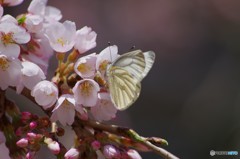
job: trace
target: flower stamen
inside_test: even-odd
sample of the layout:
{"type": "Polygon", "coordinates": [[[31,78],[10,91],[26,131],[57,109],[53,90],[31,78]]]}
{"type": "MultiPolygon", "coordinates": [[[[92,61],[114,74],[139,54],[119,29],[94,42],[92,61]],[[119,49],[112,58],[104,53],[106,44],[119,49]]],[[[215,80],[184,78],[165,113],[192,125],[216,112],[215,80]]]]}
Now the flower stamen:
{"type": "Polygon", "coordinates": [[[90,96],[93,89],[93,85],[87,81],[83,81],[85,82],[81,83],[79,87],[80,87],[81,92],[83,96],[90,96]]]}
{"type": "Polygon", "coordinates": [[[63,38],[59,38],[57,39],[57,43],[58,43],[63,47],[65,44],[65,40],[64,42],[63,38]]]}
{"type": "Polygon", "coordinates": [[[77,68],[79,72],[84,73],[89,72],[87,71],[91,70],[91,68],[85,64],[83,63],[79,65],[78,66],[77,68]]]}
{"type": "Polygon", "coordinates": [[[109,62],[107,61],[109,60],[105,60],[101,62],[99,66],[99,70],[101,71],[105,71],[109,62]]]}
{"type": "Polygon", "coordinates": [[[1,35],[1,39],[4,45],[11,44],[9,43],[14,43],[13,36],[13,32],[11,32],[7,33],[7,34],[2,32],[1,35]]]}
{"type": "Polygon", "coordinates": [[[9,62],[7,58],[5,57],[0,57],[0,67],[4,72],[9,66],[9,62]]]}

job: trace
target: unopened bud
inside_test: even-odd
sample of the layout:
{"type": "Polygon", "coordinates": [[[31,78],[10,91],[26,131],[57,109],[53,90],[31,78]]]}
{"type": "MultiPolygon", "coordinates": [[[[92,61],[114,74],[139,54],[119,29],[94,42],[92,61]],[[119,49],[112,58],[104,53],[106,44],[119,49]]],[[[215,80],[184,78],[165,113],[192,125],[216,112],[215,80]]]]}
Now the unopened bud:
{"type": "Polygon", "coordinates": [[[35,129],[37,126],[37,122],[33,121],[34,122],[30,122],[29,126],[31,130],[35,129]]]}
{"type": "Polygon", "coordinates": [[[18,142],[17,140],[17,144],[16,142],[17,146],[21,147],[22,148],[29,146],[28,145],[28,140],[25,138],[20,139],[18,142]]]}
{"type": "Polygon", "coordinates": [[[53,154],[58,154],[60,151],[60,147],[58,143],[59,142],[53,141],[49,143],[48,146],[48,147],[53,154]]]}
{"type": "Polygon", "coordinates": [[[65,155],[64,154],[65,159],[78,159],[79,153],[79,151],[77,149],[73,148],[71,148],[71,149],[67,151],[65,155]]]}
{"type": "Polygon", "coordinates": [[[131,159],[142,159],[142,158],[136,150],[131,149],[127,151],[127,153],[130,158],[131,159]]]}
{"type": "Polygon", "coordinates": [[[120,153],[114,146],[110,145],[105,145],[104,148],[103,152],[104,156],[108,159],[117,158],[120,156],[120,153]]]}
{"type": "Polygon", "coordinates": [[[92,142],[91,145],[94,150],[98,150],[101,146],[101,143],[98,141],[96,140],[92,142]]]}

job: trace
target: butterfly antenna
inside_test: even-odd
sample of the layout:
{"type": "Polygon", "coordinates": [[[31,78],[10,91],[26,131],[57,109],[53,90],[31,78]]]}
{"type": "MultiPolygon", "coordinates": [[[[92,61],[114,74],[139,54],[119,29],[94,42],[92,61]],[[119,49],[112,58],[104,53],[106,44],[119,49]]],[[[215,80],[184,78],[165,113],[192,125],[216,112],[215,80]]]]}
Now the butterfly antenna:
{"type": "Polygon", "coordinates": [[[134,50],[136,46],[134,44],[130,49],[130,51],[133,51],[134,50]]]}
{"type": "Polygon", "coordinates": [[[108,42],[109,52],[110,50],[110,57],[112,63],[112,55],[110,45],[111,47],[111,42],[108,42]]]}

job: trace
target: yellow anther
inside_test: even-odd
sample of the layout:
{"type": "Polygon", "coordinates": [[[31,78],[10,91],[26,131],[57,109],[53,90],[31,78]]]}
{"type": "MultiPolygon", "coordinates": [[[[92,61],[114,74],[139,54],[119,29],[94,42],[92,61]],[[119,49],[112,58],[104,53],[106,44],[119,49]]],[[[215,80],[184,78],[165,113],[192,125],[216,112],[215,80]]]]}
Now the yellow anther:
{"type": "Polygon", "coordinates": [[[83,63],[79,65],[78,66],[77,68],[79,72],[84,73],[85,73],[90,70],[90,67],[83,63]]]}
{"type": "Polygon", "coordinates": [[[93,88],[93,85],[87,81],[85,81],[81,83],[80,86],[81,94],[84,96],[90,96],[91,93],[93,88]]]}
{"type": "Polygon", "coordinates": [[[70,106],[70,102],[66,99],[65,99],[62,104],[63,104],[64,108],[66,109],[70,109],[71,107],[70,106]]]}
{"type": "Polygon", "coordinates": [[[4,72],[9,66],[9,62],[7,58],[5,57],[0,57],[0,67],[4,72]]]}
{"type": "Polygon", "coordinates": [[[59,38],[57,39],[57,43],[58,43],[63,46],[65,45],[65,40],[64,42],[63,38],[59,38]]]}
{"type": "Polygon", "coordinates": [[[104,61],[100,63],[99,68],[100,71],[105,71],[109,62],[106,60],[104,60],[104,61]]]}
{"type": "Polygon", "coordinates": [[[2,32],[1,35],[1,39],[4,45],[11,44],[9,43],[14,43],[13,37],[13,33],[11,32],[6,34],[2,32]]]}

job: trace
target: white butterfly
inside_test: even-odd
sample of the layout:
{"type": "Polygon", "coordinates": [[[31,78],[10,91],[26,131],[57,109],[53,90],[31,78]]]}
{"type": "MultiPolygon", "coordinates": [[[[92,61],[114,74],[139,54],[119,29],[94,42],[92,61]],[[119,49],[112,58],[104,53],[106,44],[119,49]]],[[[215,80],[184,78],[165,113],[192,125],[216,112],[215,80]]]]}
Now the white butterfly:
{"type": "Polygon", "coordinates": [[[152,51],[143,52],[140,50],[136,50],[124,54],[118,57],[113,63],[108,66],[107,73],[106,71],[109,85],[109,89],[111,97],[111,99],[115,106],[118,110],[125,110],[135,102],[139,96],[141,89],[141,82],[143,78],[147,75],[151,68],[154,62],[155,58],[155,53],[152,51]]]}

